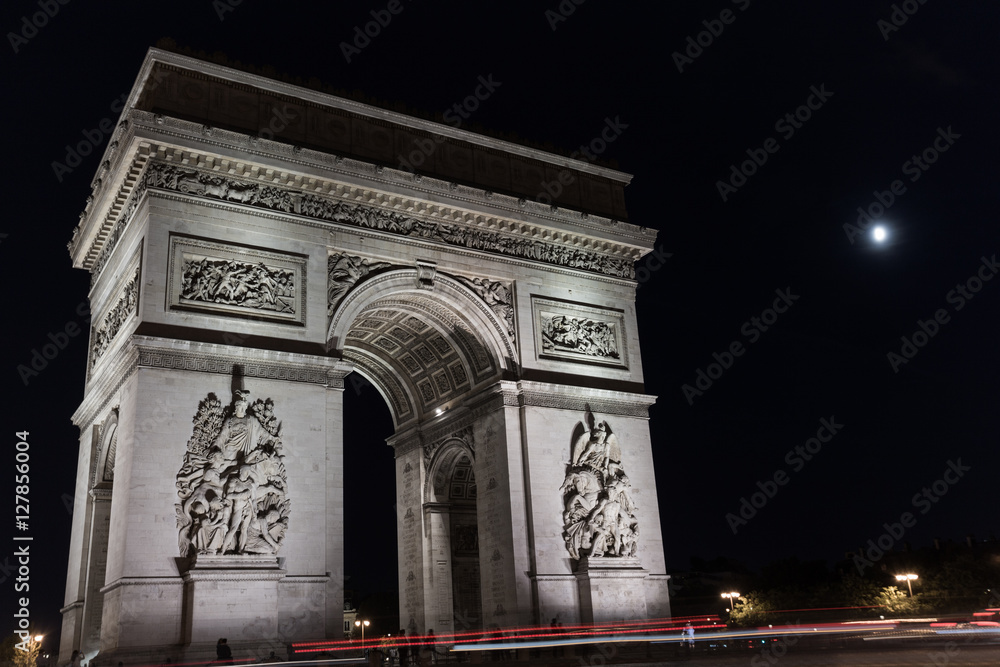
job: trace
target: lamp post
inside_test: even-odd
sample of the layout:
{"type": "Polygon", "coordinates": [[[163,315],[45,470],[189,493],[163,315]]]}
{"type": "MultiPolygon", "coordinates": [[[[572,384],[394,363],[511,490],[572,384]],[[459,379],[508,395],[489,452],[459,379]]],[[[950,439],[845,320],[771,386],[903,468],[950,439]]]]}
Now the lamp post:
{"type": "Polygon", "coordinates": [[[40,635],[29,636],[27,643],[27,649],[26,663],[22,663],[30,666],[31,667],[36,667],[38,658],[41,651],[41,646],[44,635],[38,634],[40,635]]]}
{"type": "Polygon", "coordinates": [[[363,655],[365,655],[364,642],[364,636],[365,628],[370,625],[370,621],[366,620],[355,620],[355,626],[361,628],[361,636],[362,640],[361,644],[363,655]]]}
{"type": "Polygon", "coordinates": [[[897,581],[906,581],[908,586],[909,593],[909,597],[913,597],[912,590],[912,580],[918,579],[918,575],[910,573],[905,574],[894,575],[897,581]]]}
{"type": "Polygon", "coordinates": [[[731,612],[735,609],[734,600],[742,596],[739,592],[733,592],[725,592],[721,594],[721,597],[729,600],[730,608],[726,610],[731,612]]]}

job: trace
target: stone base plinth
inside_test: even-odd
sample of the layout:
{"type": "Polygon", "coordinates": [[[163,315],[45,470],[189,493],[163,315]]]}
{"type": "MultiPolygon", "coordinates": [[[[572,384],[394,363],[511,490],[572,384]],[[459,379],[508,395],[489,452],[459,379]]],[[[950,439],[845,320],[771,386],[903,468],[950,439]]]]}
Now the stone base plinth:
{"type": "Polygon", "coordinates": [[[193,644],[216,641],[224,636],[230,641],[273,639],[278,636],[279,608],[278,582],[285,577],[286,571],[281,568],[275,556],[209,556],[199,555],[183,576],[185,589],[185,641],[193,644]]]}
{"type": "Polygon", "coordinates": [[[646,580],[649,574],[647,570],[643,569],[638,559],[614,558],[585,558],[580,560],[576,574],[580,601],[581,621],[585,623],[598,623],[642,619],[647,618],[646,592],[646,580]]]}

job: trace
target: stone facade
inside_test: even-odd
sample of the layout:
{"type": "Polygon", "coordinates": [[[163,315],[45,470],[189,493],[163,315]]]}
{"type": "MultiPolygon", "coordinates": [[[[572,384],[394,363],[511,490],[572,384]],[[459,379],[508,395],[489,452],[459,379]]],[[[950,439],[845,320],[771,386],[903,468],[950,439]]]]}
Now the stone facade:
{"type": "Polygon", "coordinates": [[[625,223],[621,197],[628,175],[152,49],[107,151],[69,249],[75,265],[91,272],[94,322],[85,396],[73,419],[81,431],[76,493],[60,662],[75,648],[110,659],[194,659],[214,654],[214,639],[223,636],[265,652],[294,642],[343,636],[343,392],[345,375],[360,372],[380,390],[394,416],[401,623],[415,632],[523,625],[559,617],[565,624],[670,615],[648,426],[635,312],[634,261],[651,250],[656,232],[625,223]],[[420,174],[394,167],[383,141],[407,142],[430,133],[446,134],[454,165],[443,157],[420,174]],[[557,170],[571,170],[582,185],[562,207],[534,202],[535,180],[557,170]],[[257,135],[275,104],[290,110],[296,121],[272,141],[257,135]]]}

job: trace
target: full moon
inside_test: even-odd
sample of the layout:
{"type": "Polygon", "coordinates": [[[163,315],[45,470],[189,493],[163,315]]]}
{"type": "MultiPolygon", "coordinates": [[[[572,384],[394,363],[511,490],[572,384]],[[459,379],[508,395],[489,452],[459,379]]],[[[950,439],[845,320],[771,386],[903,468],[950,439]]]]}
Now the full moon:
{"type": "Polygon", "coordinates": [[[887,232],[885,228],[881,226],[878,226],[873,229],[873,237],[876,242],[881,242],[885,240],[887,236],[887,232]]]}

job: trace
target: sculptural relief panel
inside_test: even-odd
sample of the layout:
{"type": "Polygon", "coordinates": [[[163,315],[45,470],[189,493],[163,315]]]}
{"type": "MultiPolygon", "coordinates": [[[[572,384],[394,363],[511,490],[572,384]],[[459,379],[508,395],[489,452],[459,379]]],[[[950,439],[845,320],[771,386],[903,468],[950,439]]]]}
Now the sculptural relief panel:
{"type": "Polygon", "coordinates": [[[274,414],[274,401],[258,399],[251,404],[249,391],[235,390],[232,404],[225,407],[213,393],[200,402],[194,421],[195,425],[176,482],[179,500],[176,504],[179,552],[182,557],[205,555],[277,554],[287,529],[290,509],[280,423],[274,414]]]}
{"type": "Polygon", "coordinates": [[[482,299],[498,319],[506,328],[506,332],[513,342],[515,337],[513,294],[511,288],[511,284],[479,277],[471,278],[456,276],[458,280],[471,289],[482,299]]]}
{"type": "Polygon", "coordinates": [[[305,324],[305,282],[306,260],[304,256],[257,249],[171,234],[168,285],[168,307],[173,310],[188,310],[298,324],[305,324]]]}
{"type": "Polygon", "coordinates": [[[606,421],[598,421],[588,408],[584,419],[574,430],[571,457],[566,469],[566,476],[560,489],[563,499],[563,534],[567,549],[574,560],[582,558],[633,558],[637,555],[639,530],[635,504],[632,498],[630,481],[623,467],[620,442],[606,421]]]}
{"type": "Polygon", "coordinates": [[[532,309],[534,322],[536,354],[539,358],[628,368],[628,359],[626,339],[624,333],[624,312],[617,310],[600,308],[569,302],[541,298],[532,296],[532,309]]]}
{"type": "Polygon", "coordinates": [[[332,316],[336,308],[351,289],[360,281],[369,275],[391,267],[388,262],[377,262],[371,263],[368,259],[334,251],[328,257],[328,315],[332,316]]]}
{"type": "Polygon", "coordinates": [[[93,328],[91,335],[90,368],[92,370],[114,341],[118,334],[137,312],[139,304],[139,280],[141,272],[137,262],[136,267],[130,272],[131,278],[120,290],[114,306],[97,321],[101,323],[93,328]]]}

